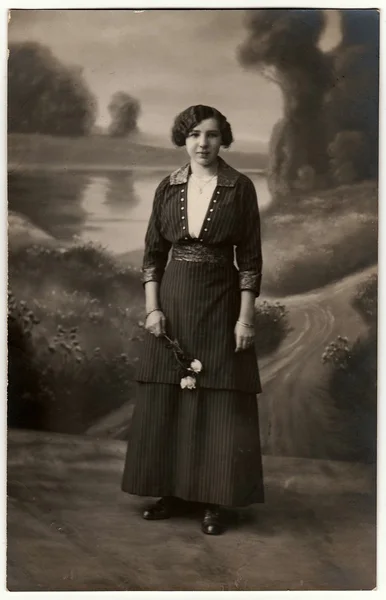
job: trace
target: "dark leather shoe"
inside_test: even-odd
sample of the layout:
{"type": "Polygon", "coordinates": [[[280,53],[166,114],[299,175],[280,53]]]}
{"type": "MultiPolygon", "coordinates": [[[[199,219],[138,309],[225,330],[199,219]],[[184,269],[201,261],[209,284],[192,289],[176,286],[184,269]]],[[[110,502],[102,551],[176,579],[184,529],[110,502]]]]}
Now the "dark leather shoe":
{"type": "Polygon", "coordinates": [[[181,503],[178,498],[168,497],[163,497],[157,501],[149,506],[143,511],[142,515],[144,519],[149,520],[158,520],[167,519],[171,517],[177,510],[181,503]]]}
{"type": "Polygon", "coordinates": [[[221,514],[220,507],[216,506],[212,506],[206,508],[201,526],[203,533],[210,535],[218,535],[222,534],[225,530],[225,526],[221,514]]]}

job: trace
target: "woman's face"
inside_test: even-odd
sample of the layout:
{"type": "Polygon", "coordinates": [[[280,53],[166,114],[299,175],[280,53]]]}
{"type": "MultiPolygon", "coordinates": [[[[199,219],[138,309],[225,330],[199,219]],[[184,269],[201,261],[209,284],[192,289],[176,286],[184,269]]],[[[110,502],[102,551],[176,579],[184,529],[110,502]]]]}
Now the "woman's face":
{"type": "Polygon", "coordinates": [[[200,122],[191,130],[186,139],[186,145],[187,151],[192,161],[201,166],[210,166],[216,161],[222,142],[221,135],[218,123],[215,118],[209,118],[200,122]]]}

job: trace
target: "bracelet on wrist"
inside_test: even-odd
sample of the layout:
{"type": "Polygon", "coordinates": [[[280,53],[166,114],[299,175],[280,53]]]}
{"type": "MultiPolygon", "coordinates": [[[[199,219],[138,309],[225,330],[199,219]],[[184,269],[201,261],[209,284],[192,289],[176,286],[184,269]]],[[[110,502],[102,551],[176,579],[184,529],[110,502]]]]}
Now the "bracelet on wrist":
{"type": "Polygon", "coordinates": [[[243,326],[250,329],[254,329],[254,324],[249,324],[242,321],[238,319],[237,322],[238,323],[243,326]]]}
{"type": "Polygon", "coordinates": [[[146,318],[151,314],[154,312],[162,312],[160,308],[155,308],[151,310],[146,313],[146,318]]]}

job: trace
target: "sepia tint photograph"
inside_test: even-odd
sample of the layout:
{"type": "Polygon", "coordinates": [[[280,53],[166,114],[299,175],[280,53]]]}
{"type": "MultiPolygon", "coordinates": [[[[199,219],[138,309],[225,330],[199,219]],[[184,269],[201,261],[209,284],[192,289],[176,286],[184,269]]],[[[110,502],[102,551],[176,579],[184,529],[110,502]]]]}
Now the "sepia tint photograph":
{"type": "Polygon", "coordinates": [[[379,11],[375,9],[179,9],[58,9],[10,10],[8,30],[8,218],[7,587],[9,591],[236,591],[373,590],[376,586],[378,155],[379,125],[379,11]]]}

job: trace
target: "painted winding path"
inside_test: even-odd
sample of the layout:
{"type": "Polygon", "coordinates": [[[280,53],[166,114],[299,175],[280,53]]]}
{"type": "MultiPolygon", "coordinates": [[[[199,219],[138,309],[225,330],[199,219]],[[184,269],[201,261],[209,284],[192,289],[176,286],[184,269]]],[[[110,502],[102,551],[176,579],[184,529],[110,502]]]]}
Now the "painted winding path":
{"type": "Polygon", "coordinates": [[[358,313],[351,307],[351,300],[359,283],[376,271],[376,266],[348,277],[341,281],[311,293],[286,298],[282,300],[288,310],[291,332],[276,352],[259,361],[262,379],[263,391],[259,401],[263,448],[269,453],[290,456],[329,457],[335,450],[339,450],[339,424],[325,387],[326,367],[322,364],[321,359],[325,347],[339,335],[346,336],[351,341],[366,333],[367,327],[358,313]]]}

